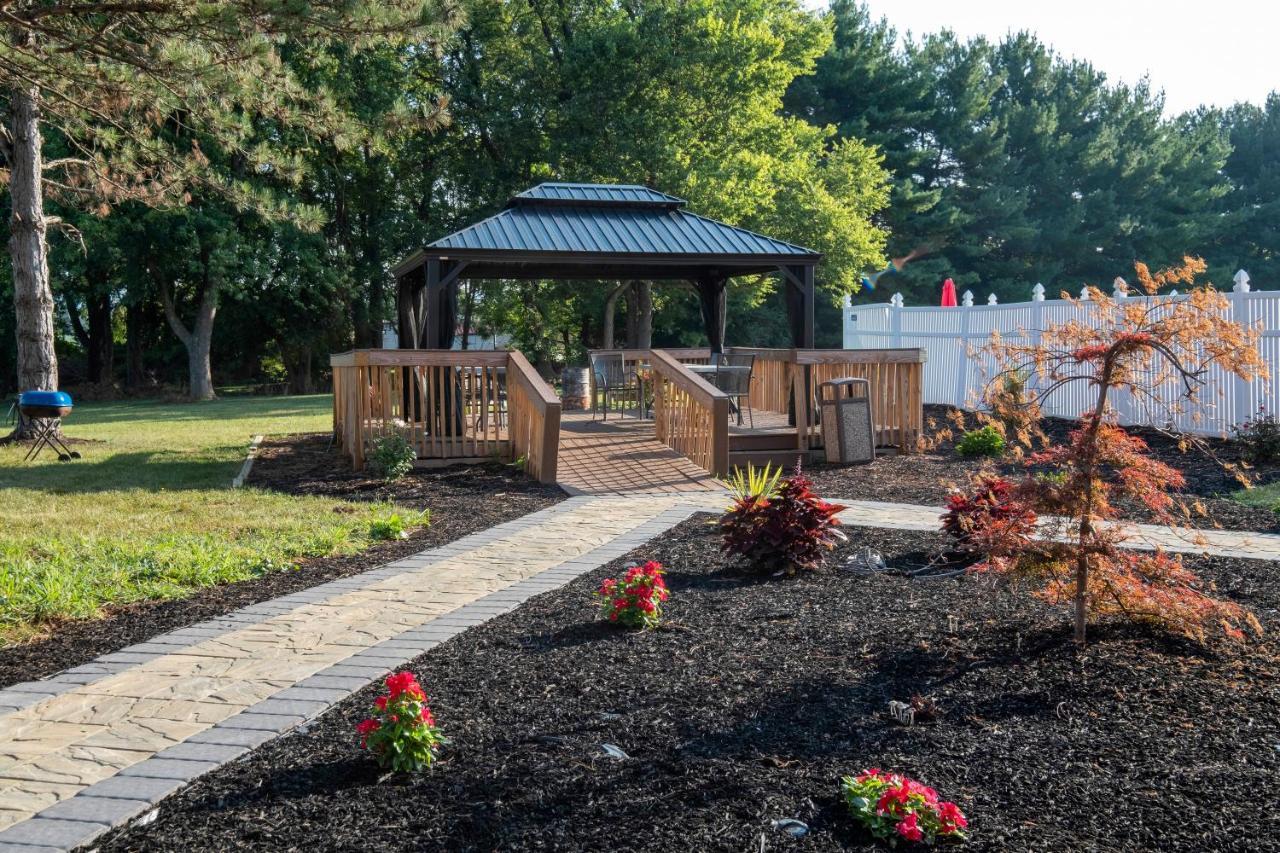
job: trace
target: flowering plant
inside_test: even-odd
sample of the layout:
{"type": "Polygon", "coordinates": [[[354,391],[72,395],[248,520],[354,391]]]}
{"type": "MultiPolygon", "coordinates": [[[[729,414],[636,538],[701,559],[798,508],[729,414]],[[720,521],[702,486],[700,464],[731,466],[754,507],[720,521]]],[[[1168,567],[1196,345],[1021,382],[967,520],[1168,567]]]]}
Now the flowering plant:
{"type": "Polygon", "coordinates": [[[655,561],[650,561],[641,566],[633,566],[619,579],[611,578],[604,580],[596,595],[601,601],[602,614],[610,621],[632,628],[649,629],[657,627],[661,619],[661,604],[669,598],[669,592],[663,579],[664,570],[661,564],[655,561]]]}
{"type": "Polygon", "coordinates": [[[361,747],[371,751],[381,767],[397,771],[415,772],[430,768],[440,746],[445,740],[437,726],[422,689],[412,672],[402,671],[387,676],[385,683],[388,693],[375,698],[373,716],[357,724],[356,731],[361,737],[361,747]]]}
{"type": "Polygon", "coordinates": [[[841,787],[845,800],[853,816],[877,838],[895,844],[899,838],[912,842],[932,843],[936,840],[964,840],[967,820],[955,803],[941,801],[935,790],[912,779],[898,774],[887,774],[873,767],[854,777],[843,777],[841,787]]]}
{"type": "Polygon", "coordinates": [[[719,520],[723,551],[744,557],[758,570],[783,570],[793,574],[797,569],[814,570],[820,567],[825,553],[846,539],[836,515],[847,507],[822,501],[812,491],[810,481],[803,476],[798,463],[793,474],[782,480],[763,478],[758,487],[733,488],[733,504],[719,520]]]}

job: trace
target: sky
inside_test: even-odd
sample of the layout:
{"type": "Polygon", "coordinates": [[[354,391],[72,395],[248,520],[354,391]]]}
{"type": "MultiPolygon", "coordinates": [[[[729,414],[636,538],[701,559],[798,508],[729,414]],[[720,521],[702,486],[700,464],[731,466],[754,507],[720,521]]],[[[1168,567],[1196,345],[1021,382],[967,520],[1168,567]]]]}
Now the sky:
{"type": "Polygon", "coordinates": [[[1148,75],[1154,89],[1165,91],[1167,113],[1174,114],[1205,104],[1227,106],[1240,100],[1262,104],[1270,90],[1280,88],[1280,49],[1274,40],[1280,29],[1280,5],[1271,0],[1215,0],[1211,2],[1124,0],[882,0],[867,0],[873,18],[886,17],[902,36],[908,30],[918,35],[948,27],[963,36],[985,35],[996,40],[1010,31],[1031,30],[1065,56],[1087,60],[1110,79],[1132,83],[1148,75]]]}

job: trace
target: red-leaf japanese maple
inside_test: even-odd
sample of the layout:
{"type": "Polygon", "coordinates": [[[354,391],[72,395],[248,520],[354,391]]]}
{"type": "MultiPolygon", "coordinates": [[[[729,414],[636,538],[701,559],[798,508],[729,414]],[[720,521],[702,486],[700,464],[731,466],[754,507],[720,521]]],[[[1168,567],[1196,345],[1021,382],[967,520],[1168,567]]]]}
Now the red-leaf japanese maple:
{"type": "Polygon", "coordinates": [[[1134,266],[1145,295],[1116,300],[1093,286],[1078,309],[1093,316],[1048,326],[1028,342],[1008,342],[995,335],[984,349],[1000,368],[987,393],[993,411],[1008,402],[997,393],[1009,375],[1031,377],[1025,408],[1039,417],[1040,405],[1068,386],[1089,387],[1092,404],[1066,442],[1039,450],[1028,457],[1027,467],[1042,470],[1014,487],[993,491],[990,482],[977,482],[977,495],[958,499],[952,511],[974,504],[966,518],[976,529],[966,532],[965,544],[983,557],[974,570],[1038,580],[1040,596],[1053,603],[1074,605],[1075,639],[1083,644],[1089,615],[1113,615],[1154,623],[1188,637],[1203,641],[1207,628],[1218,624],[1231,638],[1243,638],[1242,625],[1261,631],[1255,618],[1239,606],[1210,596],[1211,588],[1183,566],[1180,558],[1166,553],[1122,549],[1125,533],[1116,524],[1118,500],[1138,502],[1164,524],[1190,519],[1185,509],[1175,520],[1176,501],[1170,493],[1184,486],[1181,472],[1149,456],[1146,442],[1119,427],[1108,398],[1119,389],[1151,405],[1178,410],[1195,405],[1211,363],[1247,380],[1267,374],[1257,349],[1258,331],[1226,319],[1227,299],[1210,285],[1194,285],[1204,261],[1187,257],[1179,266],[1153,274],[1141,262],[1134,266]],[[1160,287],[1178,283],[1192,286],[1185,296],[1175,299],[1154,297],[1160,287]],[[1026,520],[1039,516],[1040,529],[1030,537],[1026,520]]]}

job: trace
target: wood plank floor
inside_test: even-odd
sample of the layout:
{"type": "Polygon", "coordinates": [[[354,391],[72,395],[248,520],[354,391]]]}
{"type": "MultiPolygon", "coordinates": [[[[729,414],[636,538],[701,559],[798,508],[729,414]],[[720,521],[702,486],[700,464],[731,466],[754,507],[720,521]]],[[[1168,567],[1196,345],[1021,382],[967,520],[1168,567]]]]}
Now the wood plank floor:
{"type": "Polygon", "coordinates": [[[562,416],[559,446],[558,483],[574,494],[613,494],[647,492],[670,493],[715,491],[723,488],[723,484],[685,457],[656,440],[653,421],[611,414],[607,421],[586,412],[565,412],[562,416]]]}

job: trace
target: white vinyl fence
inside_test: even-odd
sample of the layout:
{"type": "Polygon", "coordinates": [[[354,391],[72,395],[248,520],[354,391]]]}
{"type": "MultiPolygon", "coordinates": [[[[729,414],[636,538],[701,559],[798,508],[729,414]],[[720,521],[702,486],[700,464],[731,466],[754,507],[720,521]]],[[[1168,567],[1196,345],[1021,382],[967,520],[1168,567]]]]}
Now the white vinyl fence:
{"type": "MultiPolygon", "coordinates": [[[[993,372],[989,357],[972,352],[987,342],[994,330],[1010,341],[1034,335],[1048,324],[1088,318],[1088,303],[1044,298],[1044,287],[1036,284],[1030,302],[999,305],[992,295],[986,305],[974,305],[972,293],[965,292],[961,307],[904,307],[899,293],[890,302],[852,306],[847,299],[843,310],[845,349],[908,347],[924,348],[928,352],[923,381],[924,402],[971,407],[993,372]]],[[[1280,291],[1250,292],[1247,275],[1241,271],[1235,276],[1236,286],[1229,296],[1231,317],[1242,323],[1262,325],[1261,353],[1270,370],[1270,379],[1246,382],[1212,366],[1197,402],[1178,412],[1176,388],[1162,389],[1163,404],[1136,400],[1127,394],[1116,395],[1111,402],[1124,425],[1149,425],[1208,435],[1227,435],[1231,427],[1245,422],[1264,404],[1269,412],[1275,412],[1280,383],[1280,291]]],[[[1045,414],[1075,418],[1091,407],[1090,391],[1084,383],[1075,383],[1059,390],[1045,406],[1045,414]]],[[[1122,281],[1117,279],[1116,295],[1123,296],[1122,281]]],[[[1174,294],[1154,297],[1161,300],[1182,298],[1174,294]]],[[[1149,297],[1132,295],[1123,298],[1142,299],[1149,297]]]]}

